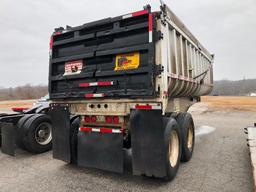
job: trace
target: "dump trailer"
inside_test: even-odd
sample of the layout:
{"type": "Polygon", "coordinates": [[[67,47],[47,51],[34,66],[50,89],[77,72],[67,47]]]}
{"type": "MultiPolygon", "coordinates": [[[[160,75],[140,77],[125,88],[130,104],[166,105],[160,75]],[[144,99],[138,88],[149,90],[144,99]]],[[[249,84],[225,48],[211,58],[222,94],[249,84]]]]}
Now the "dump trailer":
{"type": "Polygon", "coordinates": [[[9,155],[14,156],[17,148],[20,148],[29,152],[37,154],[49,151],[52,147],[52,129],[50,116],[48,115],[49,107],[49,102],[47,101],[41,102],[43,101],[39,100],[31,108],[17,107],[12,108],[13,113],[0,114],[0,146],[2,152],[9,155]]]}
{"type": "Polygon", "coordinates": [[[213,55],[207,51],[167,6],[162,4],[159,11],[153,12],[148,4],[143,10],[112,18],[105,19],[89,23],[76,27],[57,28],[51,36],[49,73],[50,113],[53,129],[53,157],[57,159],[83,167],[91,167],[120,173],[124,172],[124,150],[131,150],[132,170],[133,175],[142,175],[170,180],[174,178],[179,167],[180,161],[189,161],[192,156],[194,145],[194,125],[192,117],[187,111],[190,106],[196,102],[200,101],[200,96],[209,94],[213,87],[213,75],[212,71],[213,55]],[[69,119],[70,114],[78,116],[71,124],[69,119]]]}

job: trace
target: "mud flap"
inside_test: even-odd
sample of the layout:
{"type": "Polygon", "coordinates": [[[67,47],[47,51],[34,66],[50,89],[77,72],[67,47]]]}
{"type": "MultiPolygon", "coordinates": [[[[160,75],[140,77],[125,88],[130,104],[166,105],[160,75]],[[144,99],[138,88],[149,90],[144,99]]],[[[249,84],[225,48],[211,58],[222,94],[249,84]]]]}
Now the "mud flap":
{"type": "Polygon", "coordinates": [[[16,137],[16,132],[15,127],[13,123],[0,123],[2,141],[1,145],[1,149],[2,153],[4,153],[13,156],[15,155],[16,143],[15,145],[16,137]]]}
{"type": "Polygon", "coordinates": [[[53,145],[53,158],[65,161],[65,162],[69,163],[71,162],[70,147],[70,115],[68,106],[62,105],[58,105],[54,104],[50,106],[50,111],[49,113],[51,118],[52,124],[52,133],[53,139],[52,137],[53,145]]]}
{"type": "Polygon", "coordinates": [[[160,177],[165,177],[167,173],[166,172],[166,157],[164,138],[164,128],[162,114],[162,110],[137,110],[135,109],[131,111],[130,121],[131,131],[132,160],[133,172],[134,175],[142,175],[160,177]]]}
{"type": "Polygon", "coordinates": [[[85,132],[79,131],[78,136],[78,166],[96,168],[109,171],[121,173],[123,172],[123,164],[124,160],[123,149],[123,138],[122,134],[108,133],[85,132]]]}

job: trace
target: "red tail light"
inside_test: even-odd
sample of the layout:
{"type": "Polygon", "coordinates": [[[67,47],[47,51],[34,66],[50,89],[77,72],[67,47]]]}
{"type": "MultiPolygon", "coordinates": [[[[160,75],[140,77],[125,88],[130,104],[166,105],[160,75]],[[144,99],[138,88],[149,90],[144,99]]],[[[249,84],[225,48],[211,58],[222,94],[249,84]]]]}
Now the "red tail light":
{"type": "Polygon", "coordinates": [[[96,116],[91,116],[91,122],[94,122],[92,123],[96,122],[97,118],[96,120],[96,116]]]}
{"type": "Polygon", "coordinates": [[[106,123],[112,123],[112,118],[109,116],[107,116],[106,119],[106,123]]]}
{"type": "Polygon", "coordinates": [[[50,39],[50,43],[49,44],[50,50],[52,50],[53,44],[53,36],[59,35],[62,33],[59,31],[55,32],[54,32],[50,39]]]}
{"type": "Polygon", "coordinates": [[[53,42],[53,36],[51,36],[49,45],[50,49],[51,50],[52,50],[53,42]]]}
{"type": "Polygon", "coordinates": [[[86,116],[85,118],[85,122],[89,123],[91,120],[89,116],[86,116]]]}
{"type": "Polygon", "coordinates": [[[113,119],[114,123],[117,124],[119,123],[119,117],[118,116],[114,116],[113,119]]]}

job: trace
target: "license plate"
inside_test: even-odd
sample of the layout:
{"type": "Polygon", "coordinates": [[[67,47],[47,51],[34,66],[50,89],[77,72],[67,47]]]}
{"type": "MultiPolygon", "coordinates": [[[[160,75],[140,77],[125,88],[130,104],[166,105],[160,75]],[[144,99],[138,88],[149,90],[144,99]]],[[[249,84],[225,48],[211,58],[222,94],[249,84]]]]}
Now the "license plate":
{"type": "Polygon", "coordinates": [[[137,69],[139,67],[140,63],[140,56],[139,52],[133,52],[135,53],[120,54],[116,55],[115,69],[116,71],[119,70],[124,70],[137,69]]]}
{"type": "Polygon", "coordinates": [[[83,60],[78,60],[74,61],[70,61],[65,63],[65,71],[64,75],[69,75],[80,74],[82,70],[83,66],[83,60]]]}

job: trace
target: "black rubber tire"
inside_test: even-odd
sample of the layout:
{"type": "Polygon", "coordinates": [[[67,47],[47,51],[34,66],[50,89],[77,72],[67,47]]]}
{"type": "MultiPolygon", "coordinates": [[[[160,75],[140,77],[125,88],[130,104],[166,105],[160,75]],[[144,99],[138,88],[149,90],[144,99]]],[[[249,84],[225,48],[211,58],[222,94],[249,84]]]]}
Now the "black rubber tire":
{"type": "Polygon", "coordinates": [[[77,137],[80,124],[80,118],[78,117],[71,122],[70,133],[71,138],[70,139],[71,143],[70,141],[71,149],[71,162],[69,163],[73,164],[77,164],[77,143],[78,137],[77,137]]]}
{"type": "Polygon", "coordinates": [[[177,174],[179,168],[181,155],[181,137],[180,130],[179,126],[174,118],[169,118],[168,122],[165,129],[164,138],[165,143],[166,159],[166,171],[167,175],[164,179],[167,181],[170,181],[174,179],[177,174]],[[179,141],[179,152],[176,165],[174,166],[172,166],[169,160],[169,143],[171,139],[171,134],[174,130],[177,134],[179,141]]]}
{"type": "Polygon", "coordinates": [[[23,143],[25,147],[26,150],[32,153],[33,153],[37,154],[46,152],[52,149],[52,140],[47,144],[43,145],[38,143],[35,138],[35,133],[37,128],[40,124],[45,122],[50,124],[51,126],[51,120],[49,116],[45,114],[35,114],[35,115],[28,119],[24,125],[23,127],[24,131],[23,143]]]}
{"type": "Polygon", "coordinates": [[[24,115],[21,119],[20,118],[16,126],[17,130],[16,143],[16,145],[22,149],[25,149],[25,147],[23,143],[23,139],[25,135],[24,130],[24,125],[27,121],[30,118],[35,114],[28,114],[24,115]]]}
{"type": "Polygon", "coordinates": [[[190,113],[180,113],[179,115],[178,113],[177,119],[176,119],[178,123],[181,130],[182,146],[182,150],[181,161],[184,162],[188,162],[192,157],[193,152],[194,148],[195,133],[194,128],[194,124],[193,119],[190,113]],[[189,150],[188,145],[188,130],[189,126],[192,126],[193,134],[193,141],[192,145],[191,150],[189,150]]]}

